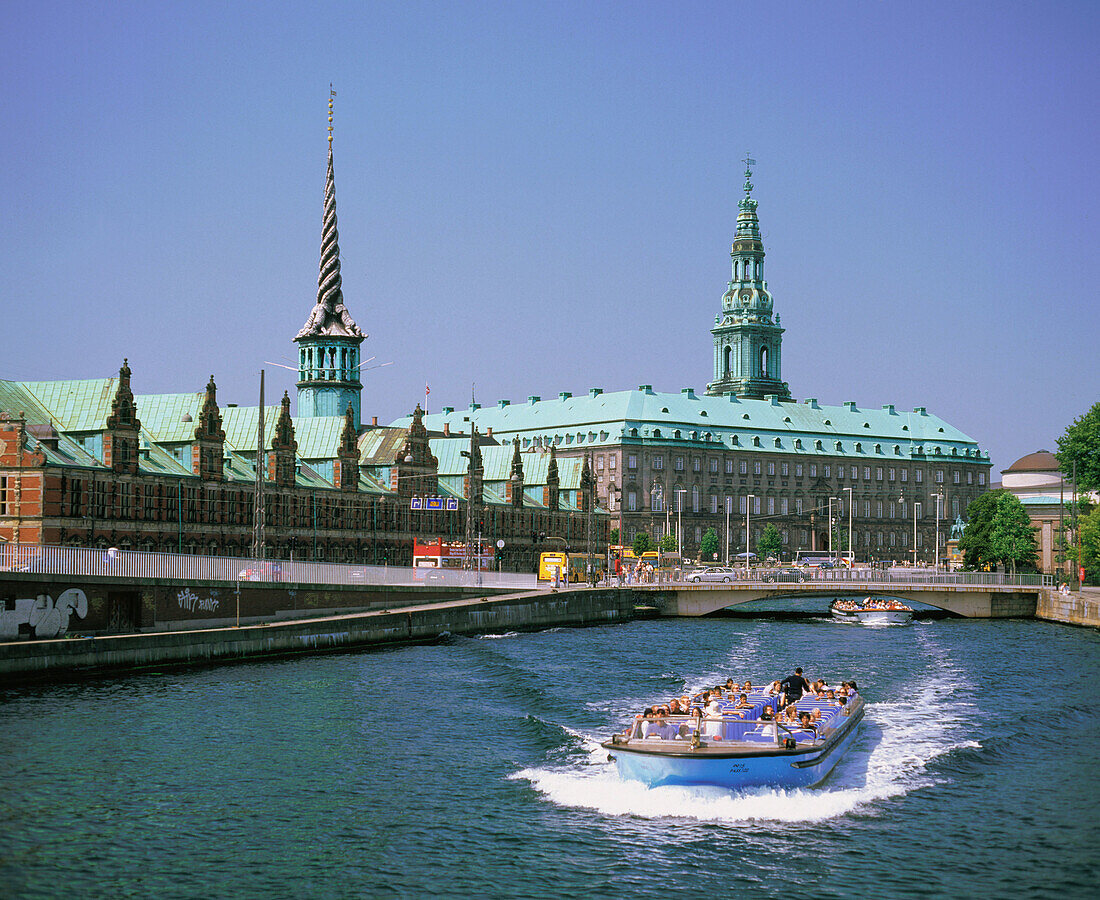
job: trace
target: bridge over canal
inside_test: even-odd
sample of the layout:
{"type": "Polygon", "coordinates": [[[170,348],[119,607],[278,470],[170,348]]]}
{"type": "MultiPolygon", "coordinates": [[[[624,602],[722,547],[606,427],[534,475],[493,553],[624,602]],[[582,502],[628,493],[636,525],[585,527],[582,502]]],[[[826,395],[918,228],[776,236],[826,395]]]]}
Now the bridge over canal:
{"type": "Polygon", "coordinates": [[[802,582],[778,583],[765,580],[768,574],[750,579],[714,584],[699,584],[679,582],[657,585],[635,585],[631,587],[640,597],[648,596],[661,615],[695,617],[708,615],[748,602],[767,599],[860,598],[872,595],[893,597],[903,601],[917,601],[962,617],[987,618],[1034,616],[1042,592],[1052,588],[1051,575],[1002,575],[991,573],[938,574],[919,570],[898,574],[856,569],[850,572],[816,573],[817,577],[802,582]]]}

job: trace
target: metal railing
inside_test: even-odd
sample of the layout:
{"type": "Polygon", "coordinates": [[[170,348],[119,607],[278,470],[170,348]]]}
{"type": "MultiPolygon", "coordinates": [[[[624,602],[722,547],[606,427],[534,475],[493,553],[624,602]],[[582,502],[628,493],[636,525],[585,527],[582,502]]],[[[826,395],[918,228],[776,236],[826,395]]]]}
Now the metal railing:
{"type": "Polygon", "coordinates": [[[73,576],[116,577],[122,579],[164,579],[174,581],[213,581],[233,583],[251,582],[370,586],[480,587],[528,589],[536,586],[536,574],[385,566],[373,566],[305,561],[186,555],[156,552],[2,543],[0,547],[0,571],[73,576]]]}
{"type": "MultiPolygon", "coordinates": [[[[1015,575],[991,572],[945,572],[932,569],[914,569],[898,568],[887,570],[867,568],[822,570],[810,569],[795,570],[790,567],[782,569],[736,569],[729,583],[705,579],[699,582],[699,586],[727,588],[736,587],[770,587],[808,585],[815,587],[834,587],[856,589],[894,585],[920,587],[954,586],[973,587],[1054,587],[1053,575],[1037,573],[1015,575]]],[[[682,572],[678,577],[666,578],[664,583],[679,584],[694,584],[691,572],[682,572]]]]}

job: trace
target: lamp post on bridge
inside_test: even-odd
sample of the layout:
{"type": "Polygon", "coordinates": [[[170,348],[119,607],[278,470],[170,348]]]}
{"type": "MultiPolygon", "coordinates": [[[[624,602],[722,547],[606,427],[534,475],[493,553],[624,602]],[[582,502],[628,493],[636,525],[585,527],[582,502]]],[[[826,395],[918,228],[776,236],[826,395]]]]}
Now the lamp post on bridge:
{"type": "Polygon", "coordinates": [[[854,564],[854,550],[852,544],[852,529],[853,507],[853,487],[844,487],[843,490],[849,493],[848,537],[848,546],[847,550],[849,566],[850,571],[854,564]]]}
{"type": "MultiPolygon", "coordinates": [[[[654,499],[660,500],[662,506],[664,505],[663,500],[663,485],[656,481],[653,484],[651,494],[651,512],[654,504],[654,499]]],[[[658,562],[657,569],[657,583],[660,584],[661,578],[661,548],[660,543],[661,539],[657,540],[657,558],[658,562]]]]}
{"type": "Polygon", "coordinates": [[[941,503],[943,499],[942,491],[938,491],[933,495],[936,499],[936,524],[935,547],[934,570],[938,571],[939,565],[939,543],[940,531],[941,503]]]}
{"type": "Polygon", "coordinates": [[[687,492],[683,487],[674,489],[677,499],[677,512],[678,516],[677,523],[677,530],[678,564],[682,574],[683,568],[683,558],[682,551],[683,547],[682,534],[682,496],[687,492]]]}
{"type": "Polygon", "coordinates": [[[752,555],[751,546],[751,520],[752,502],[757,496],[749,493],[746,498],[746,575],[750,571],[752,555]]]}

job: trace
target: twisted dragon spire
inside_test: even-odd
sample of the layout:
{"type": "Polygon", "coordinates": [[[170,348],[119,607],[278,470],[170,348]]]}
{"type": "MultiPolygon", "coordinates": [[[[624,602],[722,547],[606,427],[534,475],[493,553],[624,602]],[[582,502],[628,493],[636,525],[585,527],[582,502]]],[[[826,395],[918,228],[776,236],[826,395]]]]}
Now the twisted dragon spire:
{"type": "Polygon", "coordinates": [[[342,334],[354,337],[365,337],[350,315],[343,301],[337,222],[332,137],[333,107],[335,92],[330,90],[328,117],[328,156],[323,218],[317,301],[309,318],[296,337],[321,334],[342,334]]]}

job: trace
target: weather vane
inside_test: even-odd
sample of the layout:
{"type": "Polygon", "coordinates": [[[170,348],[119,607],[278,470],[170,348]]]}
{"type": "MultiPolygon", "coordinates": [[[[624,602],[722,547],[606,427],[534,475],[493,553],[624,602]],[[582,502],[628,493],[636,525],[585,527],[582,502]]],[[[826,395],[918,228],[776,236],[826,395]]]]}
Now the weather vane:
{"type": "Polygon", "coordinates": [[[337,95],[331,82],[330,84],[330,98],[328,102],[328,140],[331,145],[333,137],[333,111],[334,99],[337,95]]]}
{"type": "Polygon", "coordinates": [[[756,160],[751,157],[747,150],[745,160],[743,160],[746,166],[745,175],[745,183],[744,188],[746,195],[750,194],[754,187],[751,182],[751,174],[752,176],[751,166],[756,165],[756,160]]]}

